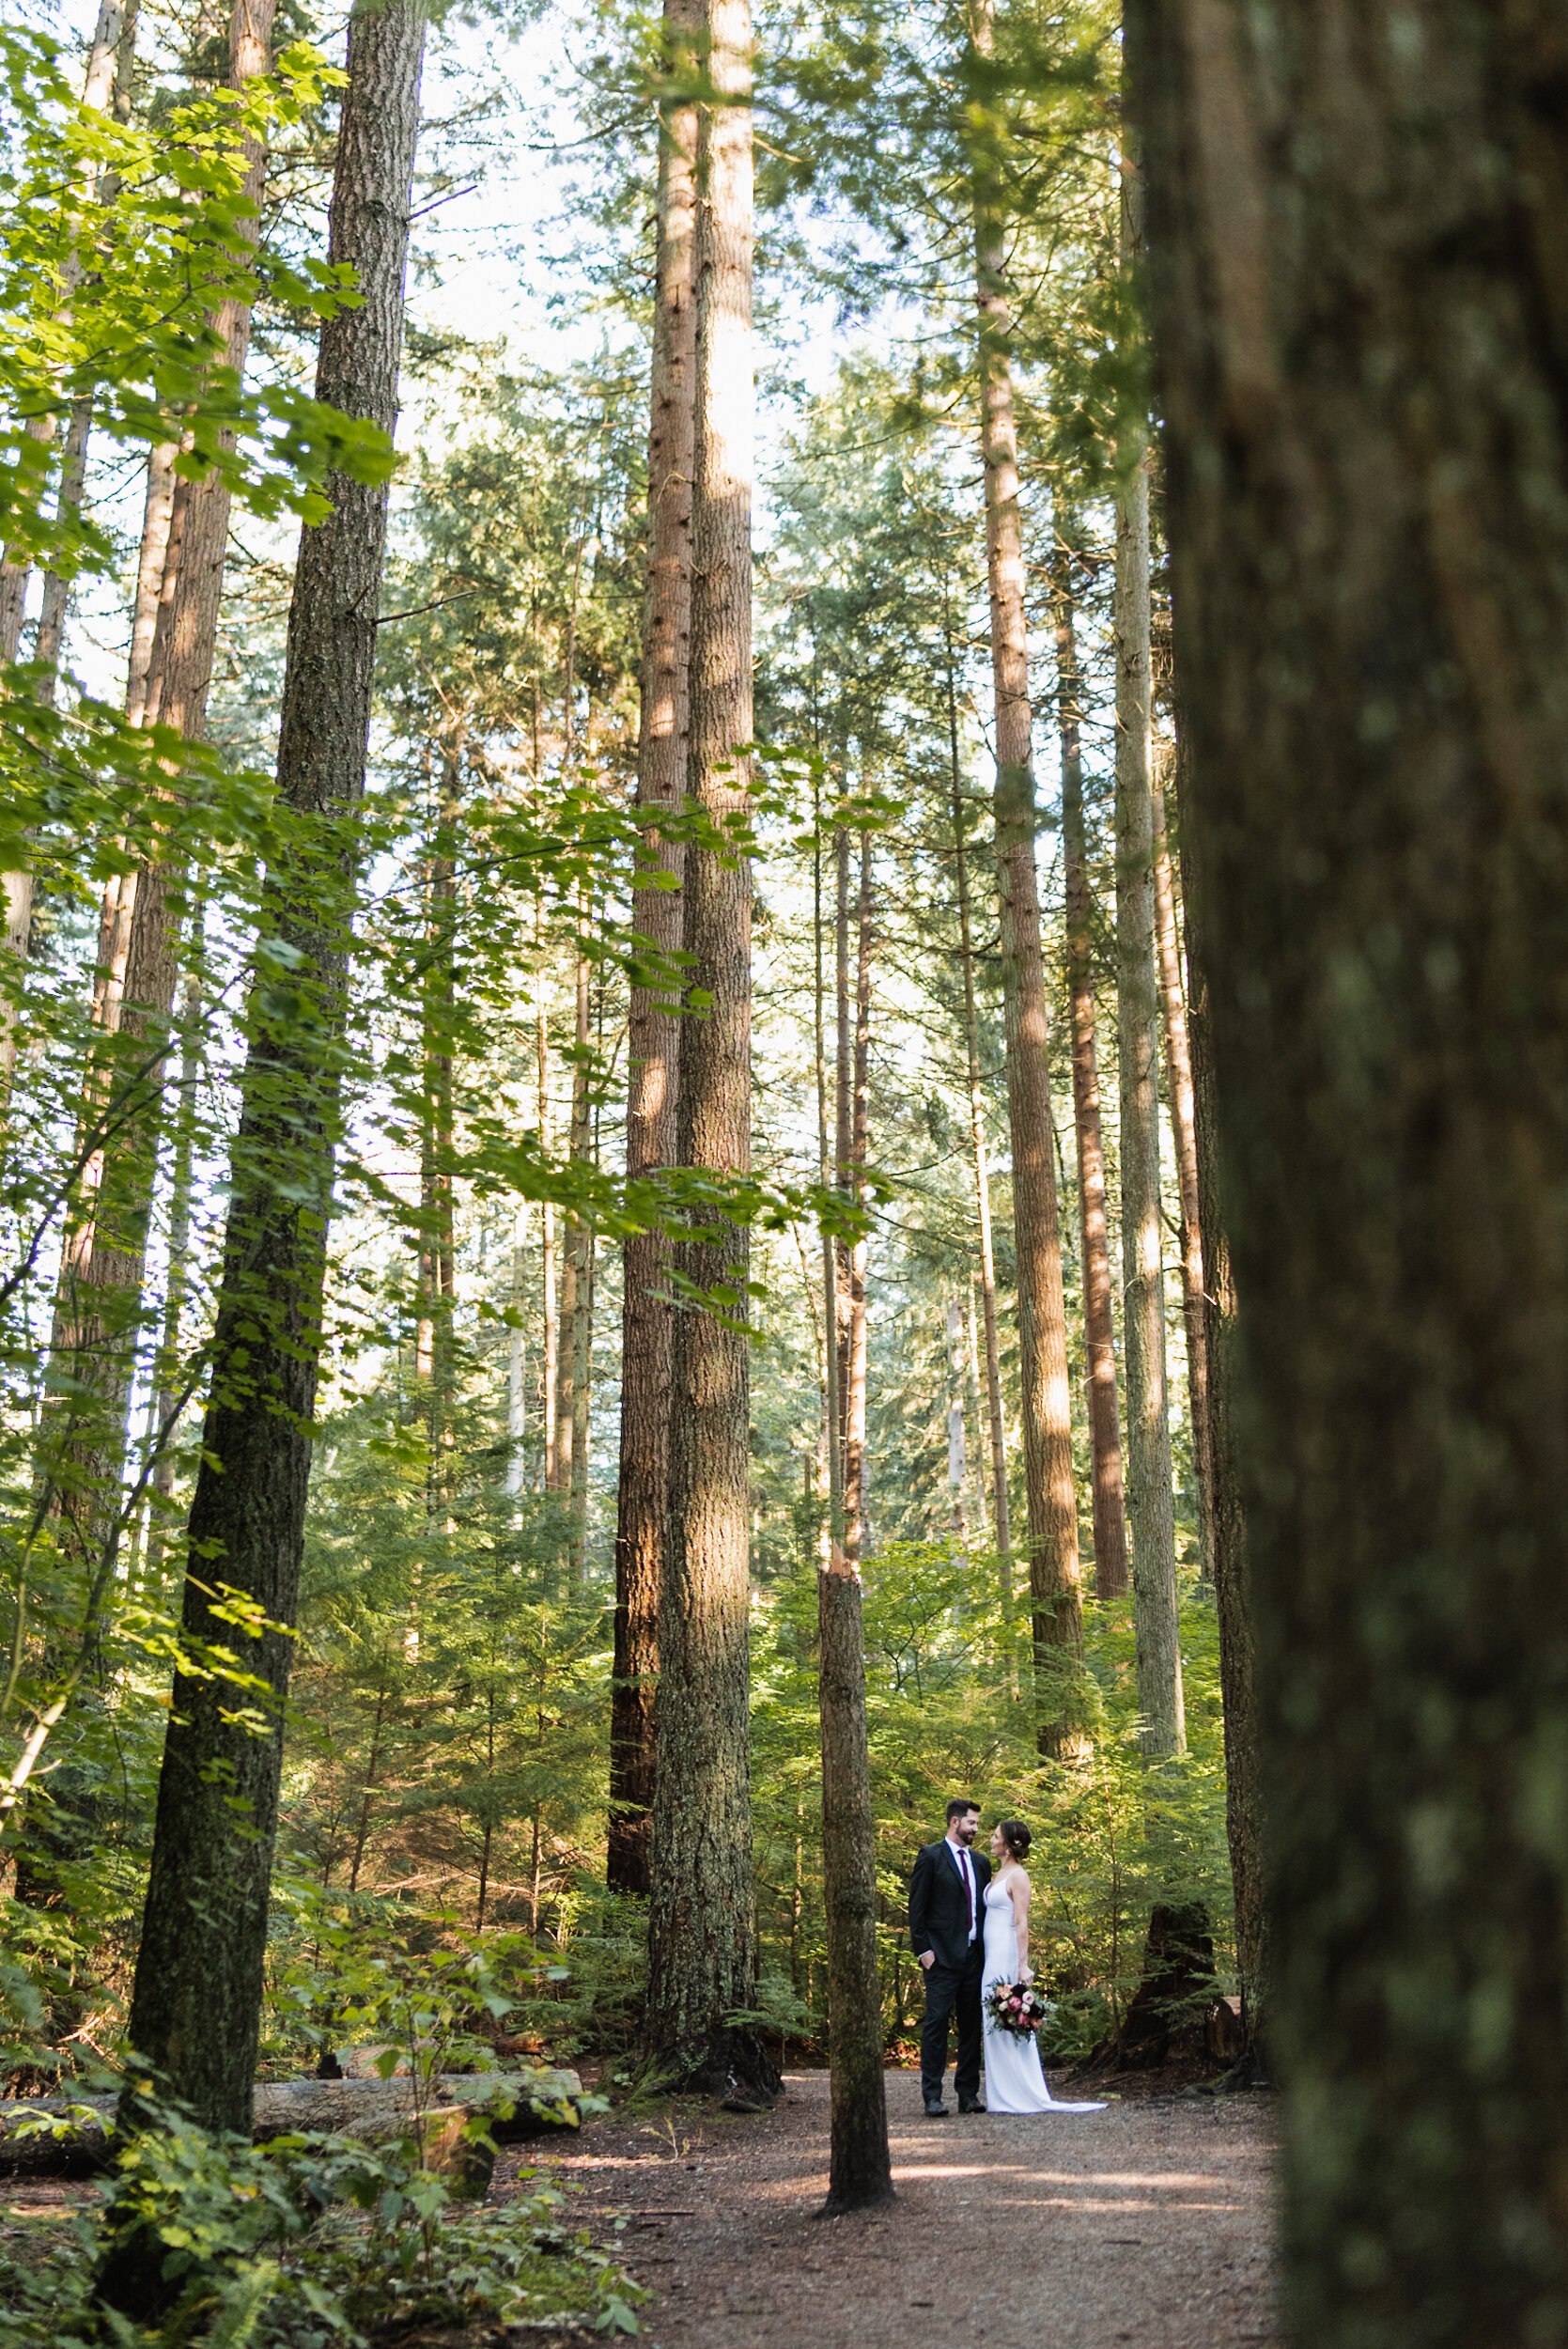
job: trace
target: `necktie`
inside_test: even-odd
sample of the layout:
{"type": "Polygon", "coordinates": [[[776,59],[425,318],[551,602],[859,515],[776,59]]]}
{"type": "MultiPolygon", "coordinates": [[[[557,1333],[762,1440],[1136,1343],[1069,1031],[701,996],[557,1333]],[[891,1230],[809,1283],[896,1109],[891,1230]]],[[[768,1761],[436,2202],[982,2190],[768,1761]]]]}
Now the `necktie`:
{"type": "Polygon", "coordinates": [[[974,1883],[969,1853],[961,1847],[955,1847],[955,1854],[968,1898],[969,1917],[969,1937],[973,1938],[976,1928],[974,1883]]]}

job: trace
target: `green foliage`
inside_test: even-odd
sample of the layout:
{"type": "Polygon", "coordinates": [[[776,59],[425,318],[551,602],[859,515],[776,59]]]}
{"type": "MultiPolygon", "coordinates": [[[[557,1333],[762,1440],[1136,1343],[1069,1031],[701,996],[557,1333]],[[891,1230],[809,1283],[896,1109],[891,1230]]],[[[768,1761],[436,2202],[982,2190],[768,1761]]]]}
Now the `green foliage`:
{"type": "Polygon", "coordinates": [[[641,2293],[610,2258],[567,2226],[563,2196],[537,2185],[498,2207],[477,2210],[453,2202],[446,2181],[420,2166],[413,2144],[375,2149],[347,2139],[300,2134],[257,2149],[240,2139],[206,2134],[166,2112],[122,2149],[96,2203],[61,2230],[0,2248],[0,2349],[177,2349],[198,2340],[210,2349],[325,2349],[328,2342],[361,2349],[371,2334],[408,2324],[507,2324],[569,2314],[605,2332],[635,2332],[641,2293]],[[153,2237],[172,2306],[159,2323],[145,2328],[94,2304],[93,2282],[104,2252],[129,2229],[153,2237]]]}

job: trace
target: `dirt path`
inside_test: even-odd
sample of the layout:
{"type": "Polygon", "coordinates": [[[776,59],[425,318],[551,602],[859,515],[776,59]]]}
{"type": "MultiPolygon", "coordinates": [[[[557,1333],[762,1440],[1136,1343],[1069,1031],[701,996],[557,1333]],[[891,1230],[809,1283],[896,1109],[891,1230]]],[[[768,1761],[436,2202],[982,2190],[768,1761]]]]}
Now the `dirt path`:
{"type": "Polygon", "coordinates": [[[1227,2349],[1270,2343],[1267,2185],[1274,2112],[1266,2100],[1126,2100],[1100,2115],[924,2120],[915,2073],[887,2074],[897,2202],[885,2212],[818,2221],[827,2183],[828,2080],[814,2072],[789,2075],[785,2099],[772,2115],[743,2119],[702,2110],[652,2124],[607,2115],[541,2167],[582,2192],[571,2200],[601,2243],[618,2241],[627,2265],[655,2295],[643,2318],[651,2349],[1227,2349]]]}

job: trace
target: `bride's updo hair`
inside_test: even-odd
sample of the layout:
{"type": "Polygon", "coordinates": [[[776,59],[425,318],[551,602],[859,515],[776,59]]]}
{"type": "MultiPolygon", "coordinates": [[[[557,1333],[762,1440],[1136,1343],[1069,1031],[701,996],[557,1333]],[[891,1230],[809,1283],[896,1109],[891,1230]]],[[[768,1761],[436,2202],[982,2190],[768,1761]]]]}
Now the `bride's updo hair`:
{"type": "Polygon", "coordinates": [[[1010,1857],[1020,1862],[1026,1859],[1032,1844],[1032,1830],[1020,1820],[1002,1820],[999,1825],[999,1829],[1010,1857]]]}

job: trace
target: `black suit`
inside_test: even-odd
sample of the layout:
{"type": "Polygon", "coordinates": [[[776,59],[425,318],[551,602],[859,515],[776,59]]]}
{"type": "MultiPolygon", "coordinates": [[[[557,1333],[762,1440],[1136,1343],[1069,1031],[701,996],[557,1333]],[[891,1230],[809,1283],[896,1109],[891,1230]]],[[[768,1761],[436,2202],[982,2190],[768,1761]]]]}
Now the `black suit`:
{"type": "Polygon", "coordinates": [[[922,2039],[923,2090],[927,2102],[940,2099],[947,2061],[950,2019],[957,2009],[956,2091],[961,2103],[976,2098],[979,2090],[982,2031],[980,1993],[983,1968],[984,1893],[991,1874],[990,1860],[970,1850],[967,1853],[974,1877],[973,1939],[969,1898],[952,1843],[945,1838],[920,1850],[909,1887],[908,1915],[911,1950],[917,1960],[930,1950],[934,1962],[924,1972],[925,2007],[922,2039]]]}

